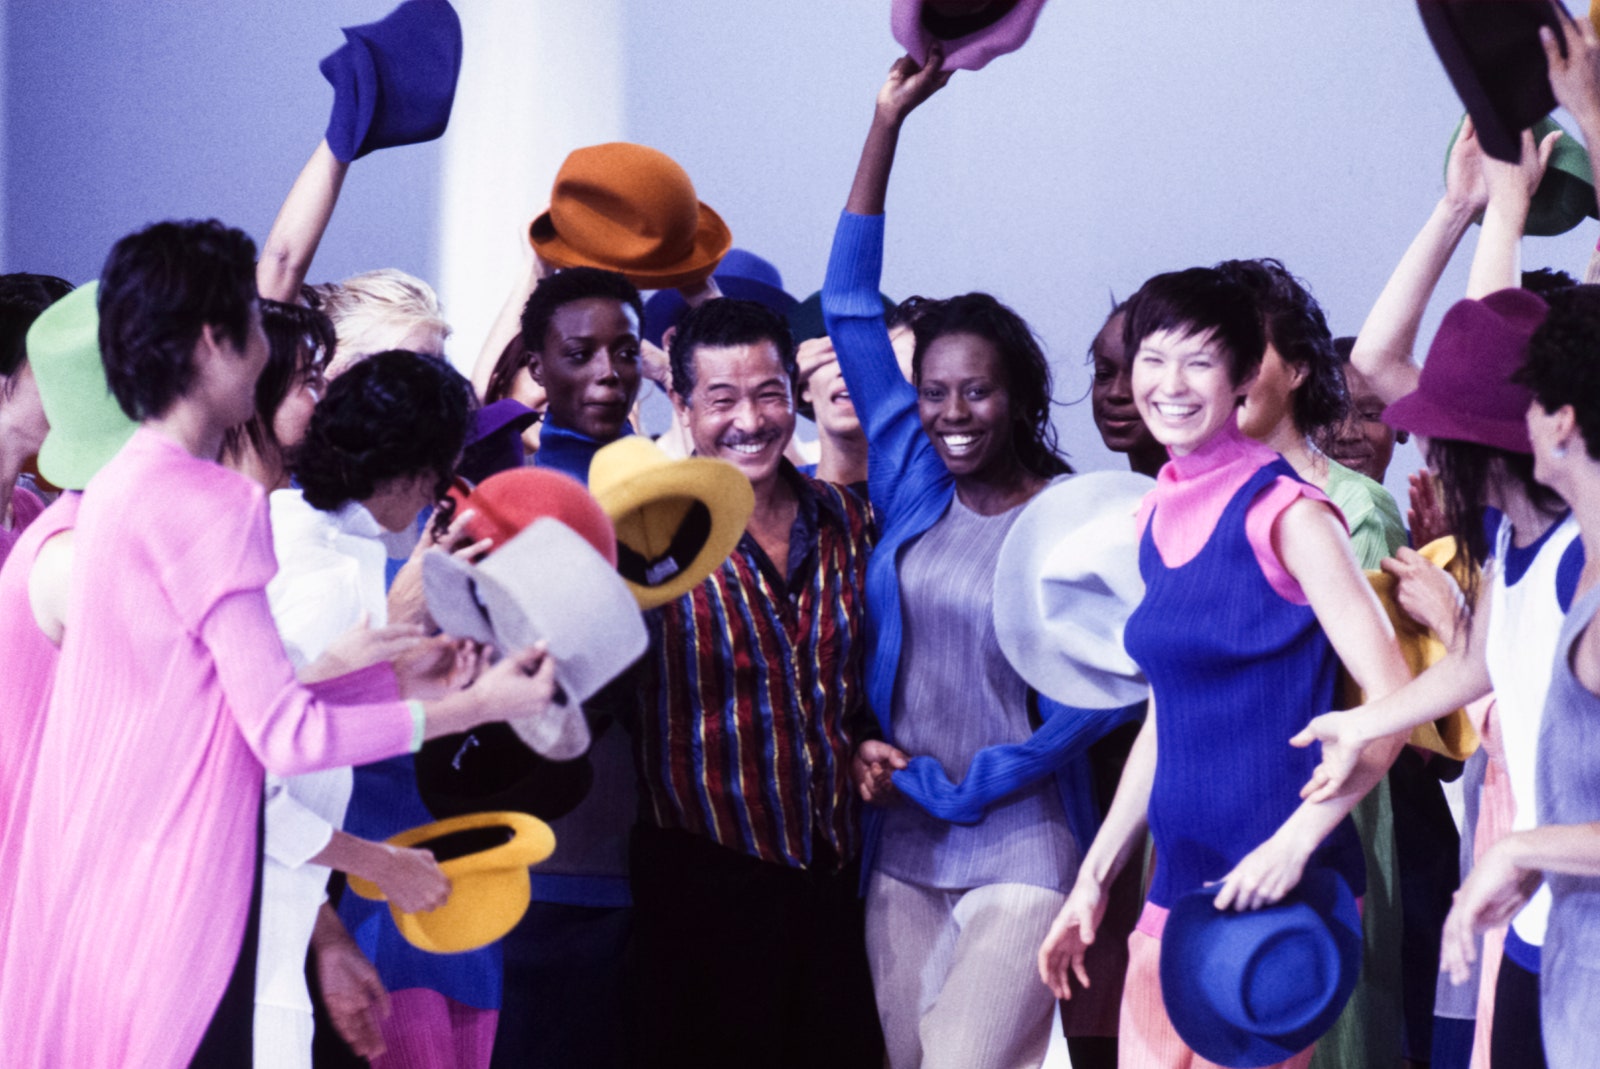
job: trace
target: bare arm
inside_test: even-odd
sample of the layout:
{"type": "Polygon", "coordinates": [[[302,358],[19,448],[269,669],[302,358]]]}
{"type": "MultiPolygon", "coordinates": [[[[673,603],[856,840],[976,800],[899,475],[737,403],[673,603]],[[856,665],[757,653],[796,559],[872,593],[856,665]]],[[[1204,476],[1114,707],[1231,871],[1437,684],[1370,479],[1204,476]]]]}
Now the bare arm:
{"type": "Polygon", "coordinates": [[[1562,5],[1553,5],[1564,22],[1566,57],[1561,56],[1561,48],[1549,28],[1541,28],[1540,34],[1547,58],[1551,87],[1558,101],[1574,118],[1586,147],[1592,168],[1600,168],[1600,35],[1589,18],[1574,19],[1562,5]]]}
{"type": "Polygon", "coordinates": [[[521,316],[528,299],[541,280],[549,274],[549,269],[524,241],[520,242],[525,247],[524,263],[482,345],[474,364],[471,380],[476,396],[483,401],[497,362],[505,347],[520,330],[521,316]]]}
{"type": "Polygon", "coordinates": [[[1475,251],[1466,296],[1476,300],[1502,289],[1519,287],[1521,283],[1521,243],[1533,194],[1541,181],[1557,140],[1563,135],[1554,131],[1536,145],[1531,130],[1523,133],[1519,163],[1510,164],[1485,156],[1483,166],[1489,197],[1478,245],[1475,251]]]}
{"type": "Polygon", "coordinates": [[[263,245],[257,269],[257,289],[262,298],[286,302],[295,301],[336,205],[350,164],[337,160],[325,140],[320,142],[290,190],[263,245]]]}
{"type": "Polygon", "coordinates": [[[363,839],[335,828],[327,845],[310,861],[360,877],[376,884],[390,902],[403,912],[416,912],[434,909],[444,904],[450,894],[450,882],[440,869],[431,852],[424,849],[411,849],[363,839]]]}
{"type": "Polygon", "coordinates": [[[878,215],[884,212],[887,188],[902,124],[910,112],[947,83],[952,73],[941,70],[943,55],[941,46],[936,44],[930,50],[926,64],[920,68],[910,56],[903,56],[892,65],[888,78],[878,95],[874,115],[847,201],[846,211],[859,215],[878,215]]]}
{"type": "Polygon", "coordinates": [[[1140,732],[1131,749],[1112,804],[1080,866],[1076,882],[1038,952],[1037,963],[1041,980],[1061,999],[1070,999],[1074,975],[1083,987],[1090,986],[1084,960],[1106,908],[1105,893],[1143,842],[1157,759],[1156,710],[1152,700],[1140,732]]]}
{"type": "MultiPolygon", "coordinates": [[[[1302,498],[1283,512],[1273,530],[1274,548],[1287,570],[1296,578],[1333,648],[1357,683],[1369,694],[1385,696],[1401,688],[1411,677],[1390,623],[1357,562],[1347,534],[1330,505],[1302,498]]],[[[1215,901],[1217,908],[1254,909],[1278,900],[1297,884],[1312,853],[1387,770],[1406,740],[1402,732],[1377,739],[1365,749],[1351,777],[1352,788],[1345,793],[1302,802],[1278,830],[1225,877],[1215,901]]]]}
{"type": "Polygon", "coordinates": [[[1453,254],[1473,220],[1488,202],[1482,172],[1483,154],[1470,118],[1463,126],[1447,164],[1445,194],[1406,251],[1374,305],[1360,331],[1350,357],[1354,366],[1372,381],[1379,396],[1386,405],[1416,388],[1419,369],[1414,353],[1419,326],[1429,300],[1453,254]]]}

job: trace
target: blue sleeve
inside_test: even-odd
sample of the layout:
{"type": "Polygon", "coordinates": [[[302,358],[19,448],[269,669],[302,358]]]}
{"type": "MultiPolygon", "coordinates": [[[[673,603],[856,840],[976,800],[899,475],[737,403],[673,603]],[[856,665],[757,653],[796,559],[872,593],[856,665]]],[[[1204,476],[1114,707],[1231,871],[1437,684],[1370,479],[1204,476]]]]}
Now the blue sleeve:
{"type": "Polygon", "coordinates": [[[936,483],[943,474],[943,467],[921,427],[915,388],[902,377],[886,328],[879,291],[883,257],[884,217],[842,212],[829,260],[821,301],[827,332],[833,344],[856,411],[869,440],[869,489],[872,502],[883,514],[893,513],[892,498],[907,476],[922,468],[936,483]]]}
{"type": "Polygon", "coordinates": [[[1586,558],[1582,538],[1574,538],[1565,551],[1558,565],[1556,579],[1556,590],[1559,607],[1563,613],[1569,612],[1575,597],[1580,576],[1584,568],[1586,558]]]}

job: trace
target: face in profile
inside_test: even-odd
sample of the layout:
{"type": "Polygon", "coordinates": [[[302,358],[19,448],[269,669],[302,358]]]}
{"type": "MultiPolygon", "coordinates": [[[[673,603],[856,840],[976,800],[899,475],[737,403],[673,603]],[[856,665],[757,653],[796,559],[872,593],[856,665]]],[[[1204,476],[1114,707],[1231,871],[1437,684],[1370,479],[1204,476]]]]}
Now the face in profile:
{"type": "Polygon", "coordinates": [[[1091,406],[1094,422],[1107,449],[1120,454],[1159,448],[1139,414],[1133,398],[1130,362],[1127,358],[1122,335],[1125,317],[1120,311],[1110,317],[1092,343],[1093,374],[1091,392],[1091,406]]]}
{"type": "Polygon", "coordinates": [[[757,487],[775,478],[796,423],[793,384],[775,343],[765,340],[749,344],[726,346],[699,346],[693,351],[694,383],[689,399],[674,397],[680,417],[688,427],[698,456],[724,460],[737,466],[757,487]]]}
{"type": "Polygon", "coordinates": [[[630,304],[611,298],[595,297],[569,302],[554,310],[540,347],[529,351],[529,369],[533,379],[546,391],[548,420],[598,441],[611,441],[621,434],[640,387],[640,326],[637,314],[630,304]]]}
{"type": "Polygon", "coordinates": [[[1244,434],[1259,441],[1266,441],[1287,423],[1292,422],[1294,394],[1306,377],[1306,369],[1286,363],[1269,341],[1264,350],[1262,362],[1247,394],[1239,416],[1239,427],[1244,434]]]}
{"type": "Polygon", "coordinates": [[[1153,437],[1175,455],[1187,455],[1205,444],[1232,419],[1240,398],[1247,390],[1250,383],[1233,384],[1229,356],[1211,330],[1199,334],[1170,329],[1153,332],[1141,341],[1132,361],[1132,385],[1136,406],[1153,437]]]}
{"type": "Polygon", "coordinates": [[[1004,360],[998,348],[987,338],[972,333],[953,333],[934,338],[924,349],[917,386],[919,413],[922,426],[949,471],[958,478],[985,479],[1009,471],[1014,457],[1012,410],[1004,360]]]}

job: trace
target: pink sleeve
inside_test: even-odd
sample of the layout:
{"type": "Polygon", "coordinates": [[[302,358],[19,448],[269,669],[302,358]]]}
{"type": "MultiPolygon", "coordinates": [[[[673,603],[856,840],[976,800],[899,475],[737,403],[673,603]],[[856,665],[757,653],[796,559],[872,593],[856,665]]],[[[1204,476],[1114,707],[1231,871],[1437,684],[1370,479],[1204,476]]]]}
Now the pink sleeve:
{"type": "MultiPolygon", "coordinates": [[[[222,691],[245,741],[268,771],[285,776],[328,768],[364,764],[411,751],[413,721],[408,704],[397,700],[370,702],[370,691],[362,691],[363,704],[329,705],[297,682],[270,614],[265,594],[260,588],[232,593],[216,603],[203,621],[199,638],[211,653],[222,691]]],[[[349,685],[351,676],[323,685],[349,685]]]]}
{"type": "Polygon", "coordinates": [[[392,663],[383,662],[336,677],[304,685],[321,702],[334,705],[388,703],[402,700],[392,663]]]}
{"type": "Polygon", "coordinates": [[[1281,476],[1253,500],[1246,514],[1246,532],[1256,559],[1270,586],[1282,597],[1293,604],[1306,605],[1308,601],[1299,583],[1286,569],[1272,546],[1272,532],[1279,518],[1287,508],[1302,497],[1323,503],[1344,523],[1342,516],[1322,491],[1306,483],[1285,476],[1281,476]]]}

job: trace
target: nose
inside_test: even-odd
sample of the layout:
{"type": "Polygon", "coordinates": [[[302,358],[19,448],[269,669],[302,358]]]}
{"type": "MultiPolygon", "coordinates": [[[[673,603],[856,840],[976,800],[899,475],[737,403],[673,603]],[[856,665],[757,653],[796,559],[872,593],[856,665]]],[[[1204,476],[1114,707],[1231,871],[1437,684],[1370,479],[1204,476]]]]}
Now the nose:
{"type": "Polygon", "coordinates": [[[618,365],[622,358],[615,354],[607,352],[604,360],[598,362],[600,366],[600,376],[598,381],[605,384],[617,384],[620,380],[620,373],[618,365]]]}
{"type": "Polygon", "coordinates": [[[959,390],[954,390],[947,395],[940,409],[939,417],[941,422],[947,424],[960,424],[965,422],[971,417],[971,408],[959,390]]]}
{"type": "Polygon", "coordinates": [[[747,397],[739,400],[733,410],[733,425],[743,433],[751,433],[762,429],[766,422],[766,415],[762,407],[755,399],[747,397]]]}

